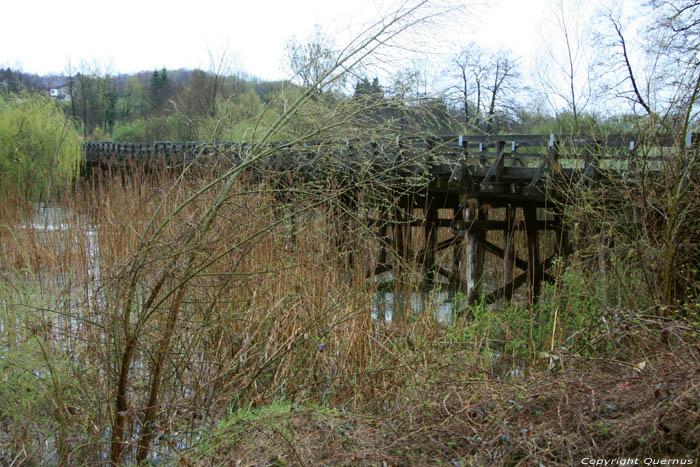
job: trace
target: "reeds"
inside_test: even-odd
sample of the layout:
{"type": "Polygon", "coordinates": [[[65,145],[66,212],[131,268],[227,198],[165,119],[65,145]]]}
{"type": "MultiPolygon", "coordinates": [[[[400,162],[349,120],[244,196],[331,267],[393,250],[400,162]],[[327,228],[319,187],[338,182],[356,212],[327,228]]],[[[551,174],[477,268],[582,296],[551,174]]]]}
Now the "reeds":
{"type": "MultiPolygon", "coordinates": [[[[433,309],[416,316],[406,305],[403,318],[392,323],[372,319],[375,281],[366,278],[368,269],[376,263],[380,243],[373,231],[360,223],[358,213],[372,211],[373,206],[354,206],[354,217],[343,216],[342,187],[314,183],[284,194],[265,180],[244,173],[216,215],[208,239],[182,252],[182,239],[190,237],[212,195],[205,194],[188,204],[149,246],[149,254],[141,262],[131,322],[126,322],[126,302],[135,258],[143,247],[145,225],[160,222],[217,174],[204,171],[183,176],[174,170],[103,172],[68,193],[50,210],[56,217],[38,222],[36,207],[6,207],[1,245],[4,257],[1,318],[4,386],[0,419],[5,438],[0,448],[9,461],[81,464],[101,463],[110,454],[115,422],[122,422],[121,460],[135,460],[148,440],[147,456],[202,460],[194,452],[217,459],[222,450],[196,451],[222,434],[213,428],[232,411],[246,413],[282,403],[302,407],[325,407],[389,418],[402,411],[416,423],[438,423],[417,406],[420,397],[429,402],[467,396],[462,389],[477,383],[481,397],[494,381],[517,383],[524,375],[565,365],[569,369],[611,351],[610,359],[624,363],[655,352],[650,348],[608,338],[631,329],[601,308],[580,279],[585,274],[571,265],[556,288],[546,289],[543,302],[533,308],[507,306],[491,309],[478,305],[456,322],[440,324],[433,309]],[[163,299],[162,292],[182,281],[182,253],[194,255],[200,265],[222,256],[190,280],[186,288],[163,299]],[[115,410],[121,383],[124,389],[125,410],[115,410]],[[126,373],[122,367],[127,346],[133,348],[126,373]],[[352,253],[352,262],[342,260],[352,253]]],[[[397,286],[407,292],[418,285],[406,278],[419,275],[422,267],[412,255],[401,268],[407,272],[397,286]]],[[[421,232],[414,233],[412,251],[421,248],[421,232]]],[[[402,417],[403,431],[411,421],[402,417]]]]}
{"type": "MultiPolygon", "coordinates": [[[[5,345],[36,339],[48,347],[46,366],[55,355],[70,362],[67,378],[90,367],[93,404],[81,408],[81,422],[93,425],[92,436],[74,441],[72,455],[85,460],[104,452],[104,434],[115,417],[123,417],[127,453],[144,428],[144,413],[153,378],[152,367],[166,338],[168,350],[160,356],[160,407],[157,414],[158,433],[181,432],[183,420],[191,421],[190,431],[229,406],[258,405],[279,397],[327,400],[339,395],[360,402],[364,397],[352,388],[349,378],[376,364],[370,319],[372,292],[365,279],[371,240],[351,231],[352,245],[338,245],[334,234],[337,220],[328,215],[337,203],[334,193],[316,191],[317,198],[280,206],[278,194],[261,183],[241,180],[214,220],[211,239],[190,251],[204,262],[223,254],[221,259],[192,280],[184,293],[165,299],[151,311],[147,309],[149,296],[178,282],[182,239],[190,234],[208,200],[205,195],[189,204],[150,246],[150,255],[141,265],[134,316],[143,324],[134,332],[133,323],[125,323],[125,297],[128,293],[129,271],[143,241],[144,226],[154,219],[156,224],[208,179],[203,173],[179,180],[170,172],[149,173],[137,170],[114,174],[104,173],[96,180],[87,182],[50,211],[58,215],[37,223],[35,210],[8,213],[2,244],[5,260],[3,273],[8,289],[3,327],[16,337],[5,345]],[[139,335],[128,372],[128,408],[122,413],[108,413],[119,382],[119,357],[136,331],[139,335]],[[338,248],[354,248],[354,270],[341,269],[338,248]],[[295,232],[276,215],[295,215],[295,232]],[[175,323],[168,320],[174,305],[180,310],[175,323]],[[194,418],[173,414],[197,414],[194,418]],[[151,313],[146,320],[138,313],[151,313]],[[233,245],[239,247],[223,255],[233,245]]],[[[66,419],[53,421],[65,426],[66,419]]]]}

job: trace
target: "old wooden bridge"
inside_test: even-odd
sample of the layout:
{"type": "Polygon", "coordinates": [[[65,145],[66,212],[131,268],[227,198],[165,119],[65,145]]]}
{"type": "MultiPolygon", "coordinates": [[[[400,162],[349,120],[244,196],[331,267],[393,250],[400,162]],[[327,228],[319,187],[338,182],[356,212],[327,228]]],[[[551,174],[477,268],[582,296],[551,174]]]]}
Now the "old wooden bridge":
{"type": "MultiPolygon", "coordinates": [[[[290,182],[328,177],[331,173],[352,185],[360,177],[376,180],[388,188],[373,219],[367,220],[379,241],[378,260],[369,273],[377,274],[392,270],[399,277],[401,265],[410,260],[422,265],[425,281],[450,284],[464,290],[472,303],[481,297],[487,302],[511,298],[518,287],[526,285],[530,300],[540,292],[542,280],[552,280],[550,269],[557,257],[565,254],[569,247],[569,231],[563,221],[564,208],[577,202],[570,195],[573,188],[603,180],[616,180],[632,184],[640,167],[650,174],[665,152],[678,146],[678,139],[663,136],[642,142],[632,135],[617,135],[576,137],[552,135],[469,135],[434,137],[403,137],[365,142],[355,140],[271,145],[274,152],[256,169],[278,175],[290,182]],[[484,261],[486,252],[495,256],[502,266],[502,276],[489,284],[493,290],[485,291],[484,261]],[[515,242],[516,232],[523,241],[515,242]]],[[[253,146],[239,143],[184,143],[157,142],[153,143],[84,143],[87,166],[123,166],[156,161],[172,165],[198,160],[226,159],[235,163],[244,160],[253,146]]],[[[696,134],[690,134],[684,142],[687,146],[697,144],[696,134]]],[[[350,196],[346,205],[351,209],[354,205],[350,196]]]]}

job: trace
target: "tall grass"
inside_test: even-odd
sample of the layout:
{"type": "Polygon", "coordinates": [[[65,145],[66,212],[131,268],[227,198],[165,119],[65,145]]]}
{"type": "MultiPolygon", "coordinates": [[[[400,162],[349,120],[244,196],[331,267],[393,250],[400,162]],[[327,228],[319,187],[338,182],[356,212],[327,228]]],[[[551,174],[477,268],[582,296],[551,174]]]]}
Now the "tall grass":
{"type": "MultiPolygon", "coordinates": [[[[630,348],[629,332],[635,326],[628,315],[608,313],[585,283],[585,263],[571,265],[557,286],[546,290],[545,298],[533,311],[513,305],[494,309],[478,306],[454,324],[441,324],[431,310],[393,323],[371,320],[374,282],[365,278],[369,266],[375,263],[379,244],[375,236],[359,223],[342,222],[344,244],[338,237],[343,188],[309,185],[298,197],[288,192],[284,197],[266,180],[244,174],[235,184],[235,194],[226,199],[212,225],[213,236],[189,251],[207,260],[239,246],[190,282],[185,294],[164,300],[142,324],[129,369],[126,411],[114,413],[114,402],[128,330],[124,328],[124,297],[129,277],[126,273],[143,242],[143,226],[154,219],[159,222],[213,176],[204,171],[179,178],[173,171],[132,171],[97,176],[63,197],[55,219],[38,223],[35,211],[6,211],[5,230],[1,238],[4,258],[1,316],[4,382],[0,413],[5,461],[83,464],[99,463],[109,456],[114,417],[123,418],[123,460],[138,458],[143,433],[154,433],[149,456],[192,460],[192,452],[216,459],[223,451],[200,450],[202,441],[222,434],[211,430],[231,411],[245,413],[283,402],[298,407],[329,407],[348,412],[369,411],[379,416],[412,409],[420,401],[460,394],[471,385],[486,386],[497,380],[517,382],[533,372],[588,362],[603,357],[634,366],[642,354],[649,362],[655,350],[643,341],[630,348]],[[147,408],[152,405],[153,370],[160,355],[159,410],[147,421],[147,408]],[[177,326],[170,326],[172,303],[180,301],[177,326]],[[352,265],[338,258],[353,252],[352,265]],[[168,351],[161,354],[164,335],[168,338],[168,351]],[[294,211],[294,225],[284,218],[294,211]]],[[[163,275],[163,260],[181,257],[180,245],[213,195],[202,195],[179,212],[183,222],[169,224],[152,246],[154,261],[144,262],[136,290],[136,313],[142,313],[163,275]]],[[[177,262],[161,287],[181,281],[177,262]]]]}

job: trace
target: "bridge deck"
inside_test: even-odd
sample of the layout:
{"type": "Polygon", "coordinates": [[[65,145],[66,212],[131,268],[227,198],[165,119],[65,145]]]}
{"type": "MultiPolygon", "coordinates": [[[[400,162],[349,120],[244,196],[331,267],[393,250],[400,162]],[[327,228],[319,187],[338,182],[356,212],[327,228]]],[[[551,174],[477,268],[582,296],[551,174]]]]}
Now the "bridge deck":
{"type": "MultiPolygon", "coordinates": [[[[665,149],[677,146],[678,141],[666,136],[657,138],[653,141],[640,143],[634,135],[619,135],[574,137],[551,135],[480,135],[397,138],[365,142],[357,140],[335,141],[312,141],[294,144],[278,143],[267,147],[276,151],[261,164],[264,170],[293,172],[302,179],[316,179],[331,175],[350,178],[371,175],[398,188],[405,185],[418,191],[459,195],[471,194],[494,198],[525,198],[542,201],[547,195],[547,183],[554,179],[574,183],[592,177],[629,177],[642,162],[648,167],[660,159],[665,149]]],[[[109,164],[128,165],[160,160],[172,164],[199,159],[205,160],[218,159],[236,163],[244,159],[252,145],[228,142],[220,143],[185,142],[122,143],[84,143],[87,166],[96,166],[109,164]]],[[[688,142],[697,142],[695,135],[689,135],[688,142]]]]}

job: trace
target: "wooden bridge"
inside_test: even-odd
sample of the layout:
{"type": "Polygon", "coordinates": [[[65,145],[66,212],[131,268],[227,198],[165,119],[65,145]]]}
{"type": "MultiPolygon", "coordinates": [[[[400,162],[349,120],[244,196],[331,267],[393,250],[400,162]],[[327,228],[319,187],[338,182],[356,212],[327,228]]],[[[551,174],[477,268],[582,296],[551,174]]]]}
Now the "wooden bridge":
{"type": "MultiPolygon", "coordinates": [[[[543,280],[552,280],[549,270],[557,257],[569,250],[569,231],[563,221],[563,209],[576,201],[564,195],[576,187],[606,180],[633,184],[640,168],[647,174],[659,169],[665,151],[677,149],[680,141],[671,137],[656,137],[648,141],[639,141],[635,135],[618,135],[573,137],[553,135],[484,135],[396,138],[364,142],[356,140],[272,145],[275,151],[257,168],[292,180],[322,179],[331,175],[352,185],[359,177],[378,181],[386,190],[383,205],[369,222],[379,241],[378,262],[369,274],[378,274],[392,270],[397,277],[403,264],[411,259],[422,265],[426,281],[447,283],[465,291],[472,303],[484,296],[487,303],[503,298],[510,299],[518,287],[526,285],[531,300],[539,294],[543,280]],[[503,266],[502,279],[483,295],[485,252],[496,256],[503,266]],[[515,234],[518,230],[524,233],[526,247],[516,252],[515,234]],[[416,250],[414,237],[420,239],[421,247],[416,250]],[[544,234],[550,239],[545,253],[544,234]]],[[[156,143],[85,143],[86,165],[90,167],[113,165],[122,166],[157,161],[172,165],[194,160],[224,159],[236,163],[244,159],[251,146],[237,143],[156,143]]],[[[698,144],[697,134],[689,134],[684,141],[686,147],[698,144]]],[[[351,210],[354,206],[351,195],[346,204],[351,210]]]]}

